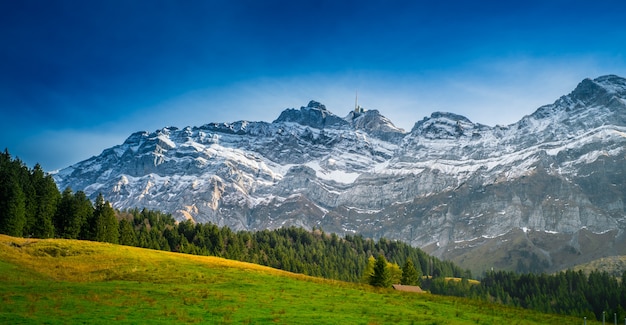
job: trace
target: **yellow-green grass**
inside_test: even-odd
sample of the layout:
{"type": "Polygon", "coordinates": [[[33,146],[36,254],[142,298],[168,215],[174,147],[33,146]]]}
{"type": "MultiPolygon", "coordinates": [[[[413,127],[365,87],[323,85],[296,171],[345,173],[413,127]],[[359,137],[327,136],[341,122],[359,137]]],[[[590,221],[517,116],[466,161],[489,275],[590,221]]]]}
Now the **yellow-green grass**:
{"type": "MultiPolygon", "coordinates": [[[[462,278],[454,277],[446,277],[445,279],[449,281],[458,282],[462,282],[463,279],[462,278]]],[[[468,283],[473,285],[477,285],[481,283],[477,280],[472,279],[468,279],[468,283]]]]}
{"type": "Polygon", "coordinates": [[[580,319],[544,314],[466,299],[400,292],[389,289],[376,289],[369,286],[309,277],[260,266],[213,257],[203,257],[76,240],[39,240],[0,236],[0,324],[30,323],[35,324],[107,324],[112,322],[133,324],[188,323],[217,324],[488,324],[569,324],[582,323],[580,319]]]}

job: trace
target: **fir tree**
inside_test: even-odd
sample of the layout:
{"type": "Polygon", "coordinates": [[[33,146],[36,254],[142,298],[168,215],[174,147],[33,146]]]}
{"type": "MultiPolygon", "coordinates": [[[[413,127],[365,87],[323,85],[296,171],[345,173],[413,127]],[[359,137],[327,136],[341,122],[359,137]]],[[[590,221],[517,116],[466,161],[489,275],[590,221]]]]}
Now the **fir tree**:
{"type": "Polygon", "coordinates": [[[34,205],[33,209],[34,215],[30,217],[35,219],[31,222],[30,230],[35,238],[49,238],[54,236],[54,228],[53,221],[56,211],[58,203],[60,197],[59,192],[54,181],[50,175],[46,175],[40,165],[36,164],[30,175],[30,182],[34,190],[34,199],[30,201],[34,205]]]}
{"type": "Polygon", "coordinates": [[[391,286],[391,276],[389,270],[387,266],[387,262],[383,254],[379,254],[376,260],[374,267],[374,272],[370,279],[370,285],[380,287],[387,287],[391,286]]]}
{"type": "Polygon", "coordinates": [[[18,174],[23,167],[20,161],[12,161],[11,157],[6,148],[4,153],[0,154],[0,233],[6,234],[12,236],[22,236],[26,223],[26,199],[19,181],[18,174]]]}
{"type": "Polygon", "coordinates": [[[114,243],[118,243],[119,237],[118,221],[115,216],[115,212],[108,201],[105,202],[102,194],[99,194],[96,200],[96,205],[95,205],[93,221],[95,222],[94,227],[94,240],[96,241],[114,243]]]}
{"type": "Polygon", "coordinates": [[[138,241],[137,236],[135,232],[132,223],[125,219],[121,219],[119,223],[119,243],[122,245],[132,246],[136,246],[138,241]]]}
{"type": "Polygon", "coordinates": [[[53,222],[55,229],[56,236],[61,238],[65,238],[74,239],[78,237],[72,237],[67,234],[69,226],[69,219],[72,214],[72,210],[74,206],[74,197],[72,192],[69,187],[62,192],[61,197],[58,203],[57,210],[54,217],[53,222]]]}
{"type": "Polygon", "coordinates": [[[413,263],[411,259],[407,259],[402,269],[402,275],[401,284],[406,285],[419,285],[420,274],[418,272],[415,268],[413,263]]]}
{"type": "Polygon", "coordinates": [[[82,191],[78,191],[74,195],[69,187],[62,192],[57,208],[54,220],[55,231],[57,237],[71,239],[76,239],[80,238],[87,239],[86,236],[81,238],[81,229],[85,228],[88,217],[93,215],[93,207],[91,202],[82,191]]]}

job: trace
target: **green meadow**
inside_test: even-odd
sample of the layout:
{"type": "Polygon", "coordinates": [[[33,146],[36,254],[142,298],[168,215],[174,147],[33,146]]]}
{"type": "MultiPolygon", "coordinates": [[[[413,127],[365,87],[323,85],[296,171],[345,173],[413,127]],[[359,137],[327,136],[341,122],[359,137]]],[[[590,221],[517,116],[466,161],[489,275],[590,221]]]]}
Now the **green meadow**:
{"type": "Polygon", "coordinates": [[[0,235],[0,324],[108,324],[113,322],[131,324],[165,324],[182,323],[215,324],[582,324],[582,319],[541,313],[473,300],[425,294],[400,292],[389,289],[379,289],[364,285],[316,278],[282,271],[254,264],[238,262],[215,257],[197,256],[93,242],[73,240],[44,240],[17,238],[0,235]]]}

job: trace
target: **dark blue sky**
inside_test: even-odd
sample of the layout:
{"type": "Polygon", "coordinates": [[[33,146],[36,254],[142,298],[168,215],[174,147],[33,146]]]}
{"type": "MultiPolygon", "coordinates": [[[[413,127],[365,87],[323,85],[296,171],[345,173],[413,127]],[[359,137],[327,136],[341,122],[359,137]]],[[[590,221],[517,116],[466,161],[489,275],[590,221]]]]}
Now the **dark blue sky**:
{"type": "Polygon", "coordinates": [[[0,1],[0,144],[31,167],[38,161],[46,171],[66,167],[122,142],[133,131],[241,120],[273,121],[284,108],[304,106],[311,98],[320,101],[336,114],[344,117],[354,104],[354,94],[357,89],[362,106],[378,110],[404,129],[435,111],[451,111],[488,125],[512,123],[572,90],[581,79],[610,73],[626,76],[626,4],[622,1],[170,1],[0,1]]]}

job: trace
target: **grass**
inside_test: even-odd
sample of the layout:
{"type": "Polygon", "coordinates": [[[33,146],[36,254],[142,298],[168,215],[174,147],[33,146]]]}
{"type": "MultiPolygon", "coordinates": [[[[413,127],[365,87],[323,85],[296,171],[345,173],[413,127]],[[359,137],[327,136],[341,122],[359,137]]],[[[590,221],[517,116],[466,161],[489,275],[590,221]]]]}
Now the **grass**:
{"type": "Polygon", "coordinates": [[[205,324],[507,324],[578,324],[583,320],[563,316],[542,314],[531,311],[466,299],[400,292],[389,289],[377,289],[369,286],[304,276],[257,265],[212,257],[194,256],[99,243],[70,240],[36,240],[0,236],[0,324],[107,324],[112,322],[134,324],[200,323],[205,324]]]}
{"type": "Polygon", "coordinates": [[[621,277],[624,271],[626,271],[626,256],[612,256],[608,257],[604,257],[590,262],[585,264],[575,266],[572,270],[577,271],[581,270],[585,273],[588,274],[594,271],[600,270],[605,271],[621,280],[621,277]]]}

